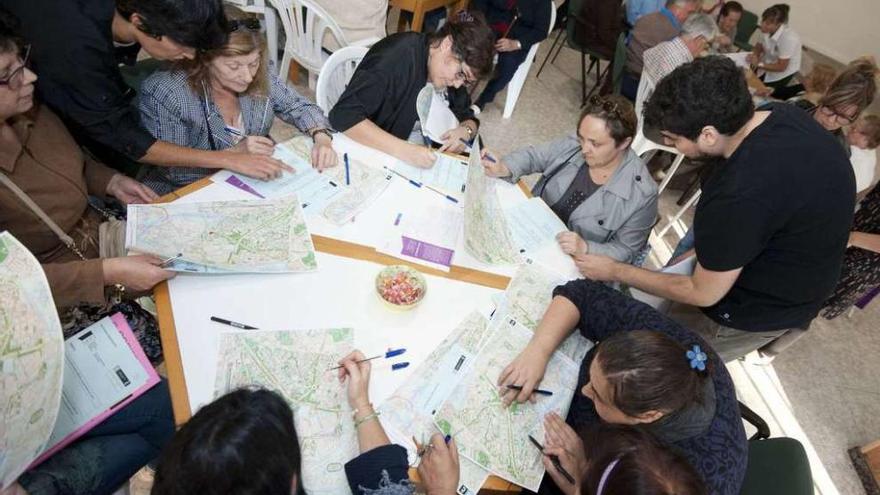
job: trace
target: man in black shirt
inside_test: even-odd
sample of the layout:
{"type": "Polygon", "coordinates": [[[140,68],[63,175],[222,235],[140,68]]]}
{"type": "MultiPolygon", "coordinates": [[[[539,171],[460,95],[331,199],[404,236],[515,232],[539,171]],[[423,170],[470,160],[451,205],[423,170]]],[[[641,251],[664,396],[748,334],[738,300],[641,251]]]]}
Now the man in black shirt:
{"type": "Polygon", "coordinates": [[[358,66],[347,87],[329,114],[330,121],[334,128],[361,143],[380,150],[412,165],[428,168],[434,164],[435,156],[429,147],[407,141],[418,119],[416,104],[419,93],[430,82],[436,91],[444,91],[450,108],[461,124],[444,134],[445,143],[440,149],[455,152],[463,149],[462,139],[469,141],[477,132],[479,123],[472,112],[467,87],[491,70],[494,47],[491,32],[483,19],[462,11],[435,33],[428,35],[410,32],[390,35],[373,46],[358,66]]]}
{"type": "Polygon", "coordinates": [[[780,104],[755,113],[743,74],[725,57],[707,57],[679,67],[659,84],[645,108],[645,126],[659,128],[667,141],[688,157],[717,156],[725,158],[704,182],[694,221],[697,267],[691,276],[664,274],[617,263],[603,257],[587,255],[575,261],[593,279],[619,281],[676,302],[669,315],[704,335],[726,361],[742,356],[795,329],[806,329],[837,282],[855,205],[855,177],[844,153],[833,137],[800,109],[780,104]]]}
{"type": "Polygon", "coordinates": [[[123,168],[135,161],[161,165],[185,165],[228,168],[250,175],[256,170],[280,171],[283,165],[270,157],[230,151],[212,151],[196,150],[157,140],[141,126],[139,111],[131,103],[136,91],[125,83],[119,69],[119,62],[133,64],[140,47],[156,60],[176,60],[194,57],[196,51],[220,47],[226,43],[228,28],[220,0],[88,0],[66,1],[44,0],[0,0],[0,4],[20,19],[24,37],[32,43],[30,58],[35,72],[39,74],[36,86],[37,96],[58,114],[79,141],[108,165],[123,168]]]}

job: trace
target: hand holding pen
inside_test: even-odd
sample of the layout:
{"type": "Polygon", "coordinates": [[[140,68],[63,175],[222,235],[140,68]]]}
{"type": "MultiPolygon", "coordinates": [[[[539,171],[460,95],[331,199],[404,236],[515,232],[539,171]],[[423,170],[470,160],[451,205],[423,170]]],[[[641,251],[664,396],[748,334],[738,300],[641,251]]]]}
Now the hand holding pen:
{"type": "Polygon", "coordinates": [[[492,177],[500,178],[510,176],[511,172],[503,161],[496,156],[490,149],[483,149],[481,152],[482,164],[486,175],[492,177]]]}
{"type": "Polygon", "coordinates": [[[579,487],[582,475],[587,469],[586,457],[583,442],[578,434],[558,414],[551,412],[544,417],[544,444],[542,452],[545,454],[543,460],[547,472],[554,480],[559,487],[579,487]]]}
{"type": "Polygon", "coordinates": [[[347,393],[349,405],[354,409],[361,409],[370,405],[369,394],[369,385],[371,368],[371,364],[361,351],[355,350],[339,361],[337,377],[340,383],[346,383],[347,393]]]}

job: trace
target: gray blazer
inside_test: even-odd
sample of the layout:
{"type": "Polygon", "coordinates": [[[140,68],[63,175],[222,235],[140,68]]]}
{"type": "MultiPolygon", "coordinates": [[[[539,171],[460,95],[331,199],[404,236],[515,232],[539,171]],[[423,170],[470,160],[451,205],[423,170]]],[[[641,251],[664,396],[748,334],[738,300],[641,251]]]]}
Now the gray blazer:
{"type": "MultiPolygon", "coordinates": [[[[572,212],[567,227],[589,242],[589,253],[606,255],[619,261],[631,262],[636,254],[644,247],[657,217],[658,188],[642,160],[631,150],[627,150],[623,162],[611,178],[572,212]]],[[[539,192],[542,182],[547,181],[541,196],[547,204],[552,206],[562,197],[575,177],[579,168],[586,163],[580,151],[580,144],[574,134],[540,146],[529,146],[511,153],[503,159],[512,175],[505,179],[514,182],[524,175],[541,172],[543,176],[532,193],[539,192]],[[545,180],[552,173],[552,178],[545,180]]]]}

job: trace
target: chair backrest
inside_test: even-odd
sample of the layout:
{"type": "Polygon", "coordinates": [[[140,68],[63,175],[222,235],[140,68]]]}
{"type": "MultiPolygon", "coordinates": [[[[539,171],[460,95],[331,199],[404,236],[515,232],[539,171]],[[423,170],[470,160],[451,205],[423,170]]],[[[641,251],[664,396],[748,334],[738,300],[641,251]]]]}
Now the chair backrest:
{"type": "Polygon", "coordinates": [[[348,43],[341,29],[334,19],[327,14],[325,10],[310,0],[270,0],[271,4],[278,12],[281,18],[286,37],[286,45],[285,50],[289,50],[292,56],[298,63],[311,72],[318,72],[323,64],[322,44],[325,34],[328,30],[336,39],[340,46],[347,46],[348,43]]]}
{"type": "Polygon", "coordinates": [[[748,444],[748,464],[740,495],[814,495],[814,490],[812,476],[808,457],[802,444],[796,439],[784,437],[779,437],[760,440],[750,440],[748,444]]]}
{"type": "Polygon", "coordinates": [[[326,114],[330,111],[344,91],[360,62],[368,52],[368,48],[359,46],[349,46],[340,49],[333,53],[324,64],[319,73],[316,86],[316,102],[326,114]]]}
{"type": "Polygon", "coordinates": [[[613,59],[611,75],[612,79],[612,90],[613,94],[620,95],[623,75],[624,74],[627,52],[626,37],[626,33],[621,32],[618,38],[613,59]]]}
{"type": "Polygon", "coordinates": [[[624,27],[624,8],[619,0],[582,0],[578,2],[571,1],[568,26],[569,44],[578,49],[581,47],[602,59],[611,61],[613,58],[618,38],[624,27]]]}
{"type": "Polygon", "coordinates": [[[737,46],[745,50],[750,50],[751,48],[750,40],[758,25],[758,15],[747,10],[744,10],[740,19],[737,25],[736,37],[734,41],[737,46]]]}

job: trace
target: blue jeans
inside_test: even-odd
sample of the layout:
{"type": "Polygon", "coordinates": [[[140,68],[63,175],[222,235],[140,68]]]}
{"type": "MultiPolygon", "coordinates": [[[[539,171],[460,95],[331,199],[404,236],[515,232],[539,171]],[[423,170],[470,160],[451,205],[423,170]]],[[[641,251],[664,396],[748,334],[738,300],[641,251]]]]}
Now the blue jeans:
{"type": "Polygon", "coordinates": [[[475,103],[482,109],[486,106],[485,105],[493,101],[497,93],[504,89],[511,80],[521,64],[525,59],[528,53],[528,47],[524,47],[516,51],[498,53],[498,60],[494,77],[489,82],[475,103]]]}
{"type": "Polygon", "coordinates": [[[155,459],[174,433],[174,422],[167,383],[163,380],[146,393],[90,431],[85,435],[41,464],[22,475],[18,481],[30,495],[96,495],[111,494],[141,468],[155,459]]]}
{"type": "Polygon", "coordinates": [[[680,240],[675,249],[670,259],[670,262],[678,257],[682,255],[689,250],[695,248],[695,240],[693,227],[689,228],[684,237],[680,240]]]}

